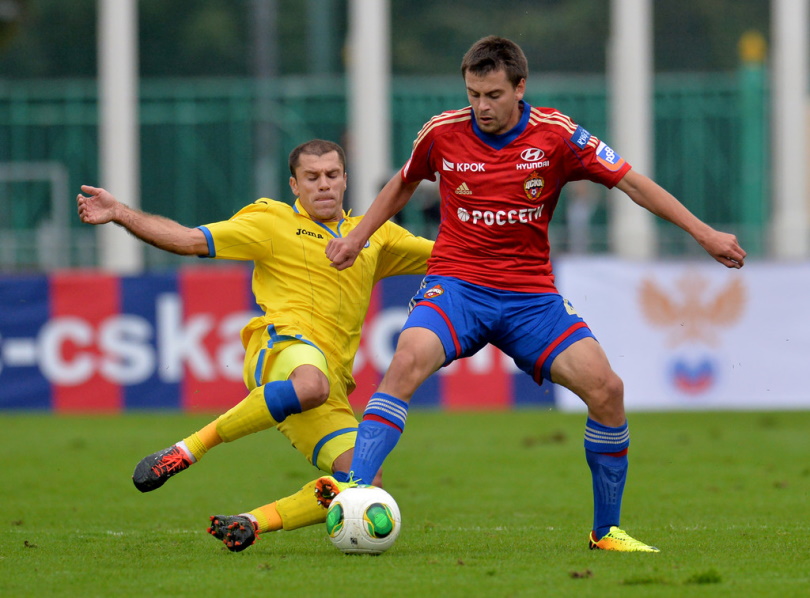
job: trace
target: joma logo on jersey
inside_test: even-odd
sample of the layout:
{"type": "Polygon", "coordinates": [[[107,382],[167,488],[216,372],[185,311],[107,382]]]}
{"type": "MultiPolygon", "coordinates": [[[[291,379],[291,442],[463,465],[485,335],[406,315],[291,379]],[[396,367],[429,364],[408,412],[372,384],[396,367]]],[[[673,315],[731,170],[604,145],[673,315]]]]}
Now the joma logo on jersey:
{"type": "Polygon", "coordinates": [[[296,232],[297,237],[302,235],[312,237],[318,239],[322,239],[324,238],[322,234],[314,232],[299,228],[296,232]]]}
{"type": "Polygon", "coordinates": [[[454,163],[442,158],[442,168],[444,171],[467,172],[485,172],[485,163],[454,163]]]}

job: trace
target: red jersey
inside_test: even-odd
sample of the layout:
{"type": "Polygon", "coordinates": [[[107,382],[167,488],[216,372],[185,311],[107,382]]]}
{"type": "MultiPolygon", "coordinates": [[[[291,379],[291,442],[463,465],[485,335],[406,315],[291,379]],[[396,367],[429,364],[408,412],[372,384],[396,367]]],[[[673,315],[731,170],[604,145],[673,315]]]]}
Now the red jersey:
{"type": "Polygon", "coordinates": [[[486,134],[477,127],[471,107],[442,113],[426,123],[415,140],[411,156],[401,171],[402,180],[407,183],[440,178],[441,220],[436,242],[428,264],[428,274],[456,277],[474,284],[512,291],[533,292],[556,292],[549,254],[548,227],[564,184],[570,181],[585,179],[610,187],[619,182],[631,166],[609,147],[560,112],[549,108],[535,108],[522,101],[521,121],[510,131],[500,135],[486,134]]]}

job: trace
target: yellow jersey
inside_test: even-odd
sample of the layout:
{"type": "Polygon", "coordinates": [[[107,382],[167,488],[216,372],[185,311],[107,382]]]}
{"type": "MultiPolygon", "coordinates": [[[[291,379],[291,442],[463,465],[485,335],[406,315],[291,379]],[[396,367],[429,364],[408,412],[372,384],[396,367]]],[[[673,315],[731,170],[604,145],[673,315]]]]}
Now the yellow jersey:
{"type": "Polygon", "coordinates": [[[270,199],[262,198],[240,210],[231,219],[199,227],[207,237],[210,258],[253,261],[252,291],[263,315],[252,319],[242,331],[242,341],[245,346],[255,330],[273,325],[278,335],[297,336],[313,343],[325,354],[333,380],[338,375],[350,393],[355,385],[351,375],[354,358],[359,346],[361,329],[370,303],[373,286],[382,278],[406,274],[424,274],[433,245],[432,241],[416,236],[392,222],[387,222],[374,233],[352,267],[342,271],[333,268],[325,254],[326,245],[331,238],[345,235],[363,219],[344,213],[339,221],[324,223],[312,219],[297,200],[294,206],[270,199]]]}

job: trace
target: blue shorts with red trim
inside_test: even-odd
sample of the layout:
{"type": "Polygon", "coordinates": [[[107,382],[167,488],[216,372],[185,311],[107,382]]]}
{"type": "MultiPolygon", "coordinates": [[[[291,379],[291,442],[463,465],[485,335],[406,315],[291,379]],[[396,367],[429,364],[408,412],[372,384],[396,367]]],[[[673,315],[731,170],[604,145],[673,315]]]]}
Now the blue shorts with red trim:
{"type": "Polygon", "coordinates": [[[475,285],[452,277],[430,275],[426,277],[417,293],[411,301],[411,310],[403,329],[415,327],[427,328],[435,333],[443,344],[446,356],[445,366],[459,358],[471,356],[489,343],[495,346],[513,359],[519,369],[530,375],[540,385],[543,379],[550,379],[550,367],[556,356],[573,343],[587,337],[596,338],[585,322],[574,310],[570,303],[557,293],[532,293],[508,291],[475,285]]]}

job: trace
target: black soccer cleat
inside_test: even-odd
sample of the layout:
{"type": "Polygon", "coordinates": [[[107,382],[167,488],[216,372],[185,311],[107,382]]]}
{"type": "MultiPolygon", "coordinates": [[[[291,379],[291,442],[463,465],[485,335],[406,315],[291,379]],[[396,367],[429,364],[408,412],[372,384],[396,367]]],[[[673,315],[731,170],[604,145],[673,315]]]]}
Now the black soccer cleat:
{"type": "Polygon", "coordinates": [[[136,467],[133,474],[133,481],[136,488],[142,492],[148,492],[159,488],[171,477],[188,468],[192,463],[186,453],[174,444],[173,446],[143,458],[136,467]]]}
{"type": "Polygon", "coordinates": [[[242,515],[230,516],[220,515],[210,516],[211,526],[206,530],[212,535],[223,542],[228,549],[233,552],[239,552],[244,550],[255,543],[258,536],[252,522],[248,517],[242,515]]]}

